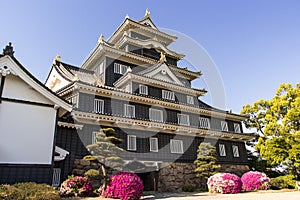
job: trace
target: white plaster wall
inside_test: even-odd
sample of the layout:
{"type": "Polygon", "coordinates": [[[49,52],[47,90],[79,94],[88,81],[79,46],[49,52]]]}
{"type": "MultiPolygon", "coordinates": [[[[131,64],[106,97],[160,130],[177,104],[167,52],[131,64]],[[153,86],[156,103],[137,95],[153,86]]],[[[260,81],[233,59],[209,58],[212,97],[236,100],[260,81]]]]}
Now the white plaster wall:
{"type": "Polygon", "coordinates": [[[32,105],[10,102],[3,101],[0,105],[0,163],[21,164],[51,164],[53,151],[53,145],[56,117],[56,109],[49,107],[44,107],[32,105]]]}
{"type": "Polygon", "coordinates": [[[8,75],[5,80],[3,92],[2,97],[6,97],[6,98],[22,100],[33,102],[38,102],[48,104],[54,104],[46,98],[35,90],[22,80],[18,77],[13,75],[8,75]]]}

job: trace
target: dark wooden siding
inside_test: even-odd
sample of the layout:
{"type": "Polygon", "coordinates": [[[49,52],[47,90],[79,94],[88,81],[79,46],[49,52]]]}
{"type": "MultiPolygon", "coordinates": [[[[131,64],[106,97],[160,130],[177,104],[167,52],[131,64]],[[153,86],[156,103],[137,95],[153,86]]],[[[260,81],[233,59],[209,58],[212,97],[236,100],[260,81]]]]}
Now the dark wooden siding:
{"type": "Polygon", "coordinates": [[[32,182],[41,183],[52,184],[53,165],[45,165],[23,164],[0,164],[0,184],[12,184],[22,182],[32,182]]]}

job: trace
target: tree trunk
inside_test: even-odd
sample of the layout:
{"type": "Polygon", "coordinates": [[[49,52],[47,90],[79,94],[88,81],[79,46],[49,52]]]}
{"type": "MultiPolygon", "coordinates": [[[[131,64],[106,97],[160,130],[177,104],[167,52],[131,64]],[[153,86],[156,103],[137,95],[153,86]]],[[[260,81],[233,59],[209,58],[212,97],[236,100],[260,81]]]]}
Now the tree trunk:
{"type": "Polygon", "coordinates": [[[104,180],[103,179],[102,192],[107,188],[108,182],[107,172],[105,167],[102,163],[101,168],[102,172],[104,180]]]}

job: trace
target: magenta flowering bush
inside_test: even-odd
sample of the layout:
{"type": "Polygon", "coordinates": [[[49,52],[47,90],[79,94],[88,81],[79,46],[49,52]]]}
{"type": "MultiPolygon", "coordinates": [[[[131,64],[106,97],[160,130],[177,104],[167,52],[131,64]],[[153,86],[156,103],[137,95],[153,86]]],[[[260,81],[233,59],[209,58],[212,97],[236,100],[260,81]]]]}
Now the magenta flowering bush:
{"type": "Polygon", "coordinates": [[[102,196],[106,198],[118,198],[124,200],[133,200],[140,199],[143,193],[144,188],[142,180],[135,174],[134,173],[122,172],[117,173],[117,174],[110,177],[110,181],[108,186],[107,189],[103,191],[102,196]]]}
{"type": "Polygon", "coordinates": [[[61,196],[68,197],[83,197],[90,196],[93,194],[93,190],[91,182],[85,177],[77,176],[70,176],[69,178],[62,183],[60,189],[59,188],[59,193],[61,196]]]}
{"type": "Polygon", "coordinates": [[[232,194],[238,193],[241,192],[242,188],[242,182],[240,178],[237,175],[229,173],[218,173],[210,177],[209,178],[207,183],[209,191],[209,192],[213,193],[232,194]]]}
{"type": "Polygon", "coordinates": [[[263,173],[255,171],[250,171],[246,173],[241,177],[241,180],[243,184],[243,189],[246,191],[265,190],[268,189],[268,185],[270,181],[270,179],[263,173]]]}

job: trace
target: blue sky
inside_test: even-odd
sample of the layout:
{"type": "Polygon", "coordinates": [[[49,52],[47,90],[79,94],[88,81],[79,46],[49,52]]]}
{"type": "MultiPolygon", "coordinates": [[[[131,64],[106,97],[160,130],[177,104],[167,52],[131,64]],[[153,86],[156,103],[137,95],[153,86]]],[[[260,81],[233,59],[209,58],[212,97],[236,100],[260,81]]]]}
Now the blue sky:
{"type": "MultiPolygon", "coordinates": [[[[294,84],[299,82],[300,70],[300,1],[284,0],[253,0],[249,1],[239,0],[205,0],[193,1],[189,0],[181,1],[168,0],[160,1],[153,0],[147,1],[138,0],[118,1],[102,1],[98,0],[80,1],[71,0],[61,1],[56,0],[46,1],[18,1],[0,0],[1,25],[0,34],[0,47],[4,47],[11,40],[16,51],[15,56],[30,72],[43,82],[49,71],[53,58],[59,53],[62,57],[62,61],[79,66],[95,46],[101,32],[107,39],[123,21],[126,14],[137,20],[143,17],[147,7],[150,11],[152,19],[158,27],[168,28],[187,35],[201,45],[206,50],[213,60],[222,78],[226,96],[226,109],[231,109],[238,114],[244,104],[251,103],[261,98],[268,99],[272,97],[279,84],[284,82],[294,84]]],[[[195,87],[205,87],[205,84],[196,82],[195,87]]],[[[207,103],[212,101],[208,98],[204,98],[207,103]]]]}

